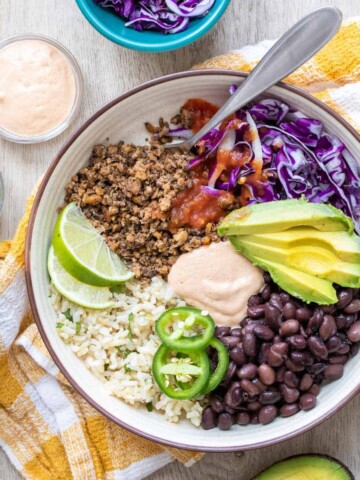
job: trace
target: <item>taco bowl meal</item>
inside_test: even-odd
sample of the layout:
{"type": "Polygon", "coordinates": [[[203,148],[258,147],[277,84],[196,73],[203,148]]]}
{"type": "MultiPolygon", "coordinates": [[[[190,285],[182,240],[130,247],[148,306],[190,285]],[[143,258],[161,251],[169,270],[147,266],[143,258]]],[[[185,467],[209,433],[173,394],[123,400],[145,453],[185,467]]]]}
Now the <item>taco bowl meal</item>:
{"type": "Polygon", "coordinates": [[[157,441],[185,448],[220,451],[253,448],[288,438],[320,422],[342,406],[360,388],[353,369],[360,361],[356,355],[360,338],[360,201],[359,140],[356,132],[329,109],[298,90],[280,85],[234,114],[200,140],[190,153],[162,147],[168,141],[187,138],[199,130],[236,89],[242,75],[222,71],[193,72],[161,78],[124,95],[99,111],[69,140],[45,176],[36,200],[28,237],[27,276],[30,299],[41,333],[56,362],[76,389],[105,415],[129,429],[157,441]]]}

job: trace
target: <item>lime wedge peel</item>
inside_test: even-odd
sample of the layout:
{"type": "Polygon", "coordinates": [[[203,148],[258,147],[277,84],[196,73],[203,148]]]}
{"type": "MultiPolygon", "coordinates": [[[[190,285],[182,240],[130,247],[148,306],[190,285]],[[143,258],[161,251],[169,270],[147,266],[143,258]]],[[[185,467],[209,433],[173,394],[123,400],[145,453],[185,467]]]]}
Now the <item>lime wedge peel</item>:
{"type": "Polygon", "coordinates": [[[49,248],[48,261],[48,271],[53,284],[60,294],[72,302],[83,307],[94,309],[104,309],[113,307],[115,303],[113,295],[109,289],[105,287],[97,287],[85,284],[77,280],[65,270],[59,261],[52,246],[49,248]]]}
{"type": "Polygon", "coordinates": [[[86,284],[101,287],[106,287],[118,285],[131,279],[134,275],[121,260],[108,246],[100,234],[86,217],[76,203],[71,203],[62,211],[57,221],[52,242],[56,255],[64,268],[76,279],[86,284]]]}

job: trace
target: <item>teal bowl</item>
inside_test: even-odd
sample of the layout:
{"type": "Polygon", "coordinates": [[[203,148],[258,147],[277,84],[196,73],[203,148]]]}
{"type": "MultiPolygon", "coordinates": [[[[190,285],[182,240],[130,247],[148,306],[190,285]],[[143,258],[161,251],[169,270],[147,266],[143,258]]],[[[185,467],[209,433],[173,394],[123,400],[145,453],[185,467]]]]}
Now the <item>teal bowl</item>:
{"type": "Polygon", "coordinates": [[[164,35],[163,33],[154,31],[137,31],[131,28],[125,27],[125,21],[118,16],[109,9],[101,7],[95,4],[94,0],[76,0],[81,11],[90,24],[100,33],[108,39],[126,48],[148,52],[162,52],[169,51],[181,48],[194,42],[203,36],[214,26],[224,13],[231,0],[216,0],[214,5],[204,17],[196,19],[190,21],[189,27],[185,31],[173,34],[164,35]]]}

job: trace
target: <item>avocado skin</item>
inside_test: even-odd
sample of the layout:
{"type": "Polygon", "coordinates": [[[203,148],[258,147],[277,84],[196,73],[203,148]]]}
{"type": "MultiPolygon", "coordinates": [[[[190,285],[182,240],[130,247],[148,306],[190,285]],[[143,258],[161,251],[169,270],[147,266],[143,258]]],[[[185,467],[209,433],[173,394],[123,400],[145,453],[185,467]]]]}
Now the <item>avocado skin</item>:
{"type": "Polygon", "coordinates": [[[238,241],[238,237],[228,237],[234,248],[242,253],[255,265],[269,272],[274,282],[287,292],[293,296],[299,298],[308,303],[314,302],[321,305],[333,304],[337,302],[337,297],[336,292],[331,282],[283,265],[279,263],[264,259],[257,256],[249,254],[242,246],[241,242],[238,241]]]}
{"type": "Polygon", "coordinates": [[[301,245],[287,249],[253,243],[252,236],[243,236],[234,237],[232,244],[246,256],[256,256],[263,259],[270,259],[275,262],[303,272],[338,284],[345,287],[360,288],[360,264],[357,262],[350,263],[341,261],[334,252],[325,248],[301,245]]]}
{"type": "Polygon", "coordinates": [[[218,228],[218,232],[220,236],[229,235],[244,235],[262,233],[273,233],[287,230],[292,227],[309,226],[321,231],[345,231],[352,234],[354,228],[353,223],[342,211],[326,204],[309,203],[305,200],[298,200],[293,199],[250,205],[233,211],[227,215],[218,228]]]}
{"type": "Polygon", "coordinates": [[[332,251],[338,258],[344,262],[360,263],[360,237],[354,233],[350,234],[344,231],[334,232],[325,232],[319,231],[313,228],[305,227],[299,227],[290,229],[286,231],[275,233],[244,235],[240,238],[245,241],[250,241],[255,244],[264,245],[268,247],[272,246],[276,248],[281,248],[288,249],[301,246],[312,246],[326,248],[332,251]]]}
{"type": "Polygon", "coordinates": [[[355,480],[354,476],[346,466],[337,460],[329,456],[318,454],[310,454],[306,455],[299,455],[290,457],[274,464],[252,479],[253,480],[355,480]]]}

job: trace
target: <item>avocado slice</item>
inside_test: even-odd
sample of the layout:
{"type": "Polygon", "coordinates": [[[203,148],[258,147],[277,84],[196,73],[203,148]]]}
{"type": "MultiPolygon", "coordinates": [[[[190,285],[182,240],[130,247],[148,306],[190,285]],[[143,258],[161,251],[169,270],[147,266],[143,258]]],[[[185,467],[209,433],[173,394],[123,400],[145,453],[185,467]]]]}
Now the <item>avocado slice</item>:
{"type": "Polygon", "coordinates": [[[337,460],[323,455],[310,454],[308,455],[298,455],[276,463],[252,479],[255,480],[355,480],[353,474],[349,471],[347,467],[337,460]]]}
{"type": "Polygon", "coordinates": [[[248,257],[254,255],[263,259],[270,259],[273,261],[320,278],[334,282],[342,286],[347,287],[356,288],[360,287],[360,263],[347,263],[340,260],[332,251],[322,247],[309,245],[303,245],[290,248],[276,248],[270,245],[258,244],[252,242],[252,235],[244,236],[231,237],[232,245],[238,250],[248,257]]]}
{"type": "Polygon", "coordinates": [[[276,201],[250,205],[233,211],[227,215],[218,228],[218,232],[220,236],[227,235],[242,235],[280,232],[293,227],[305,226],[309,226],[321,231],[344,231],[352,233],[354,228],[353,223],[342,211],[326,204],[310,203],[303,199],[299,200],[291,199],[290,200],[276,201]]]}
{"type": "Polygon", "coordinates": [[[330,250],[337,255],[339,259],[345,262],[355,263],[360,262],[360,237],[354,233],[350,234],[344,231],[332,232],[323,232],[310,227],[292,228],[284,232],[260,234],[250,235],[252,236],[245,235],[241,237],[245,241],[251,241],[252,243],[280,248],[288,249],[299,246],[316,246],[326,248],[330,250]]]}
{"type": "Polygon", "coordinates": [[[331,282],[317,277],[293,268],[288,267],[280,263],[268,260],[249,253],[241,248],[241,242],[234,246],[234,239],[237,237],[229,237],[235,249],[240,251],[255,265],[269,272],[274,282],[288,293],[309,303],[314,302],[318,304],[332,304],[337,302],[337,297],[336,292],[331,282]]]}

